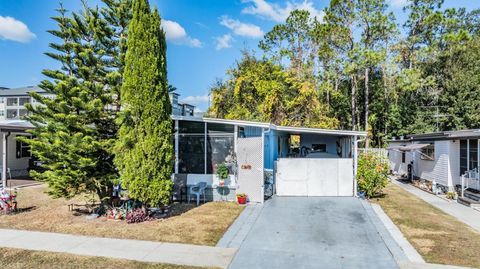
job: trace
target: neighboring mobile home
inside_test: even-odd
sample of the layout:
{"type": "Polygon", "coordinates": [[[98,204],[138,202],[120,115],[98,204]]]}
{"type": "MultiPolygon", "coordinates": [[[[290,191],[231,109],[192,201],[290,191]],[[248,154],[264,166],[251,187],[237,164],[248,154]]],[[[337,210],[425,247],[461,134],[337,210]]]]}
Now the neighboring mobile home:
{"type": "Polygon", "coordinates": [[[410,163],[412,170],[412,175],[416,178],[427,180],[433,182],[445,192],[448,191],[461,190],[462,180],[463,174],[465,188],[470,187],[468,188],[480,190],[478,170],[478,162],[480,158],[480,130],[464,130],[460,131],[452,131],[413,135],[409,135],[400,139],[389,141],[389,157],[392,172],[400,174],[408,174],[408,166],[410,163]]]}
{"type": "Polygon", "coordinates": [[[18,137],[23,136],[27,136],[31,135],[25,132],[34,127],[28,121],[18,120],[0,120],[0,155],[2,159],[0,162],[0,171],[2,180],[0,182],[0,186],[7,185],[6,182],[7,177],[27,177],[30,169],[33,165],[33,161],[31,157],[29,146],[26,144],[17,140],[18,137]]]}

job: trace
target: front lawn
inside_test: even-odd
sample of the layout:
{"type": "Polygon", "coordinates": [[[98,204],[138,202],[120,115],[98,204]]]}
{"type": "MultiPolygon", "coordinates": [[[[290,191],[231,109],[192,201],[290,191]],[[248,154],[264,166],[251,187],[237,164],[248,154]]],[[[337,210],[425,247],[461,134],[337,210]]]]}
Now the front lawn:
{"type": "Polygon", "coordinates": [[[145,222],[138,224],[128,224],[124,221],[107,220],[103,217],[89,221],[84,214],[68,211],[68,203],[85,203],[85,199],[78,198],[68,201],[64,199],[52,199],[44,193],[46,190],[45,186],[37,186],[19,190],[17,199],[19,208],[25,211],[16,214],[0,216],[0,228],[5,228],[75,234],[104,237],[134,239],[167,242],[185,243],[214,246],[220,239],[224,233],[242,211],[243,207],[231,202],[211,202],[195,207],[193,203],[188,205],[180,204],[175,207],[178,215],[163,219],[145,222]]]}
{"type": "Polygon", "coordinates": [[[114,259],[99,257],[80,256],[71,254],[37,251],[26,250],[6,248],[0,248],[0,268],[40,269],[61,268],[67,269],[70,268],[74,269],[81,268],[91,268],[114,269],[118,268],[127,269],[134,269],[138,268],[145,269],[200,269],[200,267],[182,266],[167,264],[161,264],[140,262],[120,259],[114,259]]]}
{"type": "Polygon", "coordinates": [[[407,192],[394,184],[390,183],[384,191],[385,196],[371,200],[380,205],[386,213],[399,228],[408,240],[424,258],[429,263],[447,264],[452,265],[480,268],[480,233],[472,229],[468,226],[449,215],[407,192]]]}

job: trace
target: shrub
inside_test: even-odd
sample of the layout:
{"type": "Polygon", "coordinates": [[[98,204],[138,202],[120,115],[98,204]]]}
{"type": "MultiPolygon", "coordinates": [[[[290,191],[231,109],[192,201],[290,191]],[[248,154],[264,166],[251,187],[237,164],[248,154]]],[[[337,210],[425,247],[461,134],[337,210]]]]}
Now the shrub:
{"type": "Polygon", "coordinates": [[[373,197],[376,195],[380,194],[383,189],[388,183],[388,162],[381,157],[372,154],[364,153],[359,156],[358,165],[357,178],[359,190],[365,192],[365,196],[369,198],[373,197]]]}
{"type": "Polygon", "coordinates": [[[446,198],[452,200],[456,200],[457,198],[457,193],[452,191],[449,191],[448,193],[447,191],[446,198]]]}
{"type": "Polygon", "coordinates": [[[217,171],[217,175],[219,180],[225,180],[227,179],[229,175],[229,171],[228,167],[224,164],[223,163],[219,165],[218,164],[217,171]]]}
{"type": "Polygon", "coordinates": [[[134,210],[126,214],[126,222],[129,223],[138,223],[150,220],[150,218],[142,209],[138,208],[139,209],[134,209],[134,210]]]}

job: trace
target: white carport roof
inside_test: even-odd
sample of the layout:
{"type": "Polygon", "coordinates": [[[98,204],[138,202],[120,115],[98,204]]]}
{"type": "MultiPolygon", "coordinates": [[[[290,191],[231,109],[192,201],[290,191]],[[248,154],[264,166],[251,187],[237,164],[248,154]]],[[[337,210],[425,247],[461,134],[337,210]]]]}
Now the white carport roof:
{"type": "Polygon", "coordinates": [[[238,120],[234,120],[213,118],[205,118],[186,116],[179,116],[173,115],[171,119],[176,120],[195,121],[211,123],[220,123],[233,125],[244,126],[250,126],[254,127],[267,128],[275,130],[296,133],[308,133],[319,134],[332,135],[353,136],[367,137],[367,132],[358,131],[342,130],[325,129],[315,128],[297,127],[289,126],[279,126],[274,124],[263,122],[259,122],[238,120]]]}

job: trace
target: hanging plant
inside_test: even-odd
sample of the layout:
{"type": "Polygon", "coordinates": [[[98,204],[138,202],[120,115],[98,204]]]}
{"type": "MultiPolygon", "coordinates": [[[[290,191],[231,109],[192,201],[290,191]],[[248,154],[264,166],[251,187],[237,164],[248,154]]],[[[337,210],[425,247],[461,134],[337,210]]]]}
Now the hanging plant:
{"type": "Polygon", "coordinates": [[[219,180],[219,185],[223,186],[225,182],[229,175],[229,170],[227,166],[223,163],[219,165],[218,164],[217,171],[217,176],[219,180]]]}

